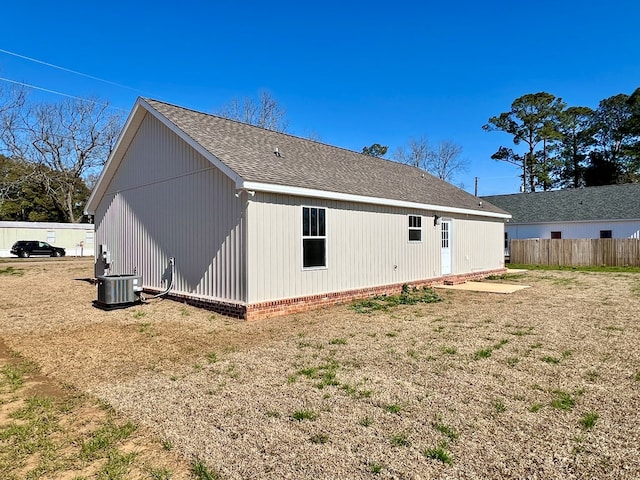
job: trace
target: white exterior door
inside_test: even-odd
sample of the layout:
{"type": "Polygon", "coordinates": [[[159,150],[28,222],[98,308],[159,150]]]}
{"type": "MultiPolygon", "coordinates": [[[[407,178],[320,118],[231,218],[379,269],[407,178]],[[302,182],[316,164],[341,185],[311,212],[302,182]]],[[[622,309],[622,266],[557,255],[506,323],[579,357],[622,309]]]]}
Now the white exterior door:
{"type": "Polygon", "coordinates": [[[441,223],[441,275],[447,275],[452,273],[451,256],[451,220],[443,220],[441,223]]]}

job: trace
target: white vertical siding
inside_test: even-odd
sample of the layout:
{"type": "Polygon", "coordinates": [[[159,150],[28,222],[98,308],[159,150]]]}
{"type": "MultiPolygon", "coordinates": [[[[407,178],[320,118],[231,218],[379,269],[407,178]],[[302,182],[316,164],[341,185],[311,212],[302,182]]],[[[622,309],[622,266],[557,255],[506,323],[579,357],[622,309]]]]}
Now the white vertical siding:
{"type": "Polygon", "coordinates": [[[453,273],[458,274],[502,268],[504,264],[504,223],[500,221],[489,221],[478,218],[460,218],[453,221],[452,237],[453,253],[453,273]]]}
{"type": "Polygon", "coordinates": [[[532,224],[506,224],[506,230],[510,239],[545,238],[550,238],[551,231],[561,231],[563,239],[587,239],[600,238],[600,230],[612,230],[612,238],[640,238],[640,220],[611,220],[613,221],[589,222],[575,222],[532,224]]]}
{"type": "MultiPolygon", "coordinates": [[[[112,267],[108,273],[115,274],[131,273],[134,269],[143,276],[144,286],[165,288],[169,273],[168,266],[169,258],[174,256],[176,273],[174,288],[176,292],[229,300],[244,301],[246,296],[246,281],[244,265],[244,220],[246,196],[235,197],[235,186],[227,177],[150,115],[146,115],[116,174],[100,202],[95,215],[96,232],[95,245],[106,244],[112,253],[112,267]]],[[[101,274],[99,260],[96,273],[101,274]]]]}
{"type": "MultiPolygon", "coordinates": [[[[277,195],[258,193],[249,206],[247,240],[248,302],[255,302],[421,280],[440,276],[440,226],[434,226],[433,212],[277,195]],[[327,265],[326,269],[304,270],[302,266],[302,206],[326,208],[327,265]],[[408,214],[422,215],[422,242],[408,242],[408,214]]],[[[503,248],[503,225],[501,221],[461,219],[453,218],[453,236],[454,273],[463,273],[486,269],[499,268],[504,265],[503,248]]]]}

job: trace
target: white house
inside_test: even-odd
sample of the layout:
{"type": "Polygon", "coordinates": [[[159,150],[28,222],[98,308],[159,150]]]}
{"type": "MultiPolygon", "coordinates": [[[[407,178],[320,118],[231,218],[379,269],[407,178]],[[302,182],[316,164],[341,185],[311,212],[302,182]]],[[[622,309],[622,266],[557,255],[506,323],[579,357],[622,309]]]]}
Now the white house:
{"type": "Polygon", "coordinates": [[[481,197],[485,200],[511,213],[513,218],[505,226],[505,243],[513,239],[545,238],[566,239],[629,238],[640,238],[640,184],[623,184],[529,193],[481,197]]]}
{"type": "Polygon", "coordinates": [[[261,318],[372,295],[399,291],[403,284],[424,285],[451,279],[479,277],[505,269],[502,245],[506,212],[416,168],[148,99],[138,99],[87,205],[86,212],[93,215],[96,227],[96,274],[142,274],[145,290],[158,291],[172,287],[168,296],[242,318],[261,318]]]}

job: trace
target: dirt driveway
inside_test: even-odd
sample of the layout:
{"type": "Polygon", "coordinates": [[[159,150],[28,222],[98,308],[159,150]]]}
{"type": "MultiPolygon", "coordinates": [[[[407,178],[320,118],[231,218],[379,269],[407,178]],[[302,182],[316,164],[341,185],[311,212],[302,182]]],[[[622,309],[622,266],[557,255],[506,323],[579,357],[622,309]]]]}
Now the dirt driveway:
{"type": "Polygon", "coordinates": [[[91,306],[97,289],[85,280],[92,276],[92,265],[87,260],[0,262],[0,268],[15,267],[22,275],[0,275],[0,337],[7,346],[36,362],[46,376],[95,395],[123,414],[154,431],[160,441],[170,443],[184,459],[199,459],[225,479],[311,478],[550,478],[565,479],[640,478],[640,273],[531,272],[503,280],[532,286],[510,295],[455,291],[438,292],[443,302],[400,306],[367,312],[343,306],[249,324],[163,299],[128,309],[106,312],[91,306]]]}

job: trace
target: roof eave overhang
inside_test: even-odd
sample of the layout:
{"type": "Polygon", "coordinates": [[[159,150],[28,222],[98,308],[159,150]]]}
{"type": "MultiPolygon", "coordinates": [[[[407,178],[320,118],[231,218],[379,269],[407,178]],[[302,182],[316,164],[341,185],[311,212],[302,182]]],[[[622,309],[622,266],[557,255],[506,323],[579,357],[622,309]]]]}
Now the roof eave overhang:
{"type": "Polygon", "coordinates": [[[506,220],[511,218],[511,214],[506,214],[440,205],[429,204],[410,201],[374,197],[343,193],[282,185],[257,182],[251,182],[247,181],[242,183],[240,188],[245,190],[305,197],[369,204],[418,209],[432,211],[443,214],[457,214],[478,216],[494,218],[506,220]]]}

